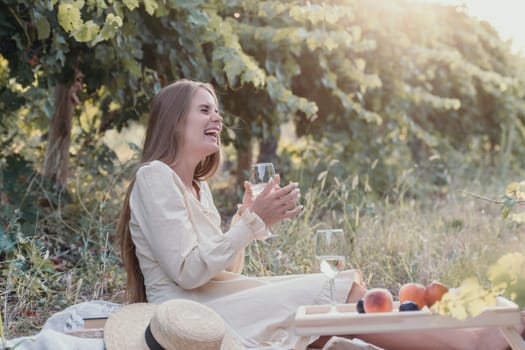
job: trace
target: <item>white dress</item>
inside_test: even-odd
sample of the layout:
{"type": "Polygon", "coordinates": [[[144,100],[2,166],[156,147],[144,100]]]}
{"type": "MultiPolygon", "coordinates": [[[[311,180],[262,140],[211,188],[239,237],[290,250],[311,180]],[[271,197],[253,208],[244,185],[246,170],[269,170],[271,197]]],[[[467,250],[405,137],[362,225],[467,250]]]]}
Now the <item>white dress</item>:
{"type": "MultiPolygon", "coordinates": [[[[144,165],[138,170],[130,198],[130,228],[141,270],[144,276],[148,302],[160,303],[173,298],[183,298],[195,300],[211,307],[222,316],[230,328],[248,348],[269,345],[292,348],[296,340],[292,320],[299,305],[323,304],[330,303],[329,286],[326,276],[319,274],[292,275],[269,277],[250,277],[240,274],[245,247],[254,240],[267,238],[269,233],[261,219],[246,209],[242,216],[236,215],[229,230],[222,233],[220,218],[207,183],[200,181],[200,201],[188,191],[176,173],[163,162],[153,161],[144,165]]],[[[360,277],[352,270],[340,272],[336,281],[336,302],[344,303],[355,279],[360,277]]]]}

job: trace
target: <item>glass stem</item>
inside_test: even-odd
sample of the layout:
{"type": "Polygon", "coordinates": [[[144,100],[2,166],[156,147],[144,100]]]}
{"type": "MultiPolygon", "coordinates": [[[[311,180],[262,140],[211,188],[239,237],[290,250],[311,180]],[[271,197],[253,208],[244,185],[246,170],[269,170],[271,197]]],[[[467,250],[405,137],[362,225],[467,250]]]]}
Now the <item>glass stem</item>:
{"type": "Polygon", "coordinates": [[[332,306],[335,305],[335,280],[334,278],[330,278],[330,288],[331,300],[332,306]]]}

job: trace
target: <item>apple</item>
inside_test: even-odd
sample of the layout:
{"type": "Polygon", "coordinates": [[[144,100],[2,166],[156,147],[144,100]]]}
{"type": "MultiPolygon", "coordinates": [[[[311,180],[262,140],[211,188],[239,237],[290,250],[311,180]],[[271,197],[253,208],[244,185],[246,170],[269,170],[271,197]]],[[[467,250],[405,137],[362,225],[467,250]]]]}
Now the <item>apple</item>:
{"type": "Polygon", "coordinates": [[[436,302],[441,300],[444,294],[448,293],[448,287],[445,285],[437,281],[433,281],[425,287],[424,299],[426,304],[429,308],[436,302]]]}

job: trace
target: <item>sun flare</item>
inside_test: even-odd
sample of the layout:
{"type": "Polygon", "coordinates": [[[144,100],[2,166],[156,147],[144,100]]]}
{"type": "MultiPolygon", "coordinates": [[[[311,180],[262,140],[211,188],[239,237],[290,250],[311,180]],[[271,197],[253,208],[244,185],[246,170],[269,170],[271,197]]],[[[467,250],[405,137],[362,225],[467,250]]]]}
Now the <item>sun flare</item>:
{"type": "Polygon", "coordinates": [[[525,1],[521,0],[501,0],[497,1],[489,0],[414,0],[428,2],[439,3],[447,5],[465,5],[469,14],[482,20],[489,22],[498,32],[503,40],[511,40],[513,48],[518,52],[525,54],[525,26],[523,23],[523,14],[525,11],[525,1]]]}

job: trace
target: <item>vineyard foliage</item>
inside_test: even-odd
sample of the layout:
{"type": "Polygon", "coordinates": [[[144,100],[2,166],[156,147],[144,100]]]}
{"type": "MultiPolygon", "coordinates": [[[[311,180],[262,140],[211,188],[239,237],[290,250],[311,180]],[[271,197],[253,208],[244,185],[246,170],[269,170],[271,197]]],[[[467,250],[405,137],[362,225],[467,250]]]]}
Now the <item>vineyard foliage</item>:
{"type": "MultiPolygon", "coordinates": [[[[75,102],[73,121],[57,133],[71,133],[64,155],[55,162],[68,162],[71,156],[70,174],[107,175],[115,171],[116,154],[103,141],[104,134],[111,129],[120,131],[134,121],[144,123],[151,97],[166,83],[182,77],[212,82],[217,88],[227,129],[222,139],[236,151],[231,161],[239,182],[249,162],[256,158],[274,161],[288,174],[301,165],[302,182],[308,187],[335,160],[334,174],[343,179],[367,172],[374,163],[374,175],[368,179],[372,188],[383,194],[387,192],[410,164],[423,164],[431,158],[436,169],[435,184],[446,182],[446,166],[453,161],[476,163],[488,157],[504,179],[512,170],[523,166],[523,148],[519,146],[525,138],[525,59],[511,50],[511,43],[501,39],[491,25],[470,16],[465,8],[400,0],[390,1],[338,0],[302,3],[297,1],[107,0],[3,0],[0,5],[0,113],[0,147],[2,204],[6,213],[24,203],[34,208],[24,208],[25,221],[35,222],[36,203],[22,187],[28,185],[32,174],[43,174],[47,140],[57,135],[49,130],[52,121],[70,96],[75,102]],[[282,124],[293,123],[297,135],[308,141],[279,150],[282,124]],[[71,96],[53,94],[57,86],[73,86],[79,75],[81,86],[71,96]]],[[[50,197],[61,187],[41,186],[50,197]]]]}
{"type": "MultiPolygon", "coordinates": [[[[254,141],[274,159],[276,150],[264,145],[279,140],[281,124],[292,121],[298,134],[342,145],[329,150],[334,157],[359,167],[368,166],[377,158],[384,173],[375,181],[385,183],[399,175],[395,165],[414,160],[419,161],[450,150],[499,153],[502,171],[506,171],[521,150],[517,145],[524,137],[525,98],[524,58],[511,52],[511,43],[503,41],[489,24],[468,16],[464,8],[399,0],[370,2],[357,0],[312,2],[282,1],[72,0],[3,0],[1,15],[2,59],[0,108],[2,113],[2,158],[19,153],[25,160],[32,151],[27,143],[28,135],[45,134],[56,105],[51,89],[59,83],[72,84],[77,70],[84,74],[83,89],[79,94],[82,105],[75,113],[82,116],[72,147],[98,139],[103,132],[114,127],[119,130],[133,120],[143,120],[150,98],[165,83],[182,77],[212,82],[218,88],[226,124],[230,127],[224,139],[235,146],[240,160],[252,157],[254,141]],[[86,116],[86,105],[94,106],[95,112],[86,116]]],[[[33,164],[38,171],[42,164],[33,164]]]]}

